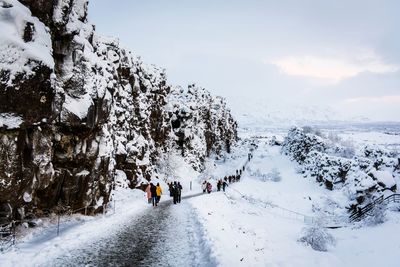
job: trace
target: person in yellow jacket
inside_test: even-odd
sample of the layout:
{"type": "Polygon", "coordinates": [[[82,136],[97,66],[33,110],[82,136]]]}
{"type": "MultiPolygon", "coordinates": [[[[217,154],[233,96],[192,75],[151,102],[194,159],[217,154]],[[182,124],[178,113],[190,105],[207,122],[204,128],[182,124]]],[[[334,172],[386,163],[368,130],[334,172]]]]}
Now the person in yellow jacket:
{"type": "Polygon", "coordinates": [[[157,203],[160,201],[162,193],[162,189],[159,183],[158,182],[156,187],[157,199],[157,203]]]}

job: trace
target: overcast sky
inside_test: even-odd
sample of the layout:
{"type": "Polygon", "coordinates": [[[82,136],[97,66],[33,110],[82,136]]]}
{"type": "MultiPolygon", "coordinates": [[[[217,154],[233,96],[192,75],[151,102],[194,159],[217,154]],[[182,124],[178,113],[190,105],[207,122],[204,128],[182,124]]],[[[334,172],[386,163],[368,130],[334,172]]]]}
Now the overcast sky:
{"type": "Polygon", "coordinates": [[[133,0],[90,0],[89,18],[100,34],[118,37],[122,43],[147,62],[166,68],[169,80],[173,84],[185,85],[195,82],[216,94],[226,97],[233,110],[250,109],[258,105],[285,107],[290,106],[314,106],[329,107],[349,116],[365,116],[375,120],[400,120],[400,1],[379,0],[374,1],[364,0],[323,1],[319,0],[279,1],[255,0],[204,0],[200,1],[156,0],[137,1],[133,0]]]}

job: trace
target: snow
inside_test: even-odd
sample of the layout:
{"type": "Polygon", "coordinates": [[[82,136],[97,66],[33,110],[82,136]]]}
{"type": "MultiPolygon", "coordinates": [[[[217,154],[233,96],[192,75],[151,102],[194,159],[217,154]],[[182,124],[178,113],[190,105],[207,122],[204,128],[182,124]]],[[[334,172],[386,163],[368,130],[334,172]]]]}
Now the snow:
{"type": "Polygon", "coordinates": [[[19,127],[23,122],[23,120],[21,116],[13,114],[7,113],[1,113],[0,116],[0,128],[3,127],[5,127],[9,129],[14,129],[19,127]]]}
{"type": "MultiPolygon", "coordinates": [[[[313,179],[305,178],[299,165],[281,152],[281,147],[270,145],[272,140],[283,141],[284,130],[271,128],[268,132],[259,128],[253,128],[249,131],[241,128],[242,138],[231,154],[212,155],[206,160],[204,173],[200,173],[191,167],[190,160],[198,160],[195,155],[182,156],[171,151],[160,158],[157,172],[153,173],[152,182],[161,184],[163,191],[162,202],[170,202],[166,182],[178,180],[183,186],[183,196],[189,196],[201,192],[200,183],[206,179],[213,183],[214,192],[182,200],[186,204],[171,207],[173,213],[178,216],[175,222],[186,229],[195,229],[200,236],[196,236],[196,243],[206,246],[217,266],[377,266],[399,266],[396,256],[400,247],[400,241],[395,234],[400,224],[400,216],[396,209],[387,211],[387,221],[378,225],[348,224],[348,210],[349,198],[359,190],[367,190],[375,186],[378,181],[389,187],[399,182],[398,175],[393,168],[392,158],[382,148],[395,148],[400,142],[398,130],[329,129],[353,145],[357,155],[365,154],[365,145],[376,145],[367,149],[370,153],[368,167],[365,172],[355,172],[350,180],[339,190],[328,190],[313,179]],[[336,229],[325,229],[336,241],[336,245],[328,246],[327,252],[315,251],[311,246],[299,241],[308,227],[316,227],[320,229],[326,226],[341,227],[336,229]],[[225,193],[216,191],[216,180],[233,174],[246,163],[248,152],[255,147],[253,158],[246,166],[240,182],[230,184],[225,193]],[[371,163],[375,156],[385,163],[377,169],[371,163]]],[[[115,180],[116,190],[112,193],[109,212],[104,215],[90,216],[77,215],[61,217],[61,235],[56,237],[56,215],[37,220],[38,226],[34,229],[19,227],[19,238],[16,246],[0,254],[1,266],[27,266],[48,265],[55,259],[66,256],[74,257],[70,252],[80,247],[91,246],[124,230],[136,218],[155,210],[147,204],[145,193],[139,190],[131,190],[125,173],[121,170],[116,170],[115,180]]],[[[127,138],[129,128],[113,137],[105,126],[101,137],[97,138],[98,146],[89,146],[100,150],[100,155],[109,154],[114,143],[119,153],[136,153],[144,149],[143,160],[135,163],[147,164],[150,160],[148,149],[152,144],[141,135],[133,135],[129,142],[127,138]]],[[[168,100],[168,111],[178,108],[196,115],[196,106],[190,94],[203,93],[200,89],[168,100]]],[[[65,108],[83,119],[91,103],[91,97],[75,98],[66,95],[67,100],[65,108]]],[[[338,162],[338,166],[327,166],[335,171],[345,163],[362,164],[355,160],[328,154],[323,151],[313,155],[317,162],[338,162]]],[[[193,137],[192,143],[198,151],[204,151],[204,139],[195,133],[202,125],[187,125],[193,128],[185,134],[193,137]]],[[[123,122],[128,119],[123,108],[131,104],[125,103],[113,119],[123,122]]],[[[163,243],[157,247],[159,257],[169,257],[172,250],[162,251],[163,243]]],[[[178,246],[181,251],[191,244],[186,240],[178,246]]],[[[85,176],[90,174],[88,170],[82,170],[76,175],[85,176]]],[[[108,51],[107,56],[117,60],[116,54],[108,51]]],[[[213,103],[216,110],[222,104],[216,99],[213,103]]],[[[97,199],[97,206],[103,205],[104,198],[97,199]]],[[[26,192],[23,200],[28,201],[31,196],[26,192]]],[[[20,124],[17,117],[11,114],[10,118],[20,124]]],[[[318,137],[317,141],[324,145],[326,140],[318,137]]],[[[177,238],[185,239],[180,231],[177,238]]],[[[120,94],[125,96],[121,87],[120,94]]]]}
{"type": "Polygon", "coordinates": [[[78,98],[74,98],[67,95],[65,97],[65,101],[63,105],[64,108],[68,111],[74,114],[80,119],[82,119],[86,117],[89,109],[93,104],[92,98],[91,98],[89,94],[84,94],[84,95],[78,98]]]}
{"type": "MultiPolygon", "coordinates": [[[[357,227],[347,226],[345,220],[338,216],[344,227],[336,229],[326,229],[336,240],[336,245],[328,248],[328,252],[321,252],[315,251],[310,247],[298,242],[304,228],[308,223],[287,210],[296,211],[307,216],[314,216],[320,219],[319,207],[326,208],[326,203],[335,200],[337,204],[343,203],[337,214],[343,209],[347,198],[340,192],[328,191],[316,183],[304,178],[295,171],[297,165],[278,153],[278,148],[261,144],[259,148],[254,153],[254,159],[250,162],[244,175],[239,183],[231,184],[228,188],[226,193],[219,192],[205,195],[201,198],[190,200],[205,229],[205,237],[211,244],[214,257],[219,260],[220,266],[354,266],[356,261],[358,266],[398,266],[398,261],[395,256],[400,245],[400,240],[392,234],[399,226],[400,214],[393,212],[389,212],[391,222],[372,227],[357,227]],[[282,177],[281,182],[263,181],[256,173],[267,173],[275,167],[282,177]]],[[[240,159],[233,159],[217,167],[217,172],[223,175],[230,170],[230,174],[240,163],[240,159]]]]}
{"type": "Polygon", "coordinates": [[[80,172],[75,175],[77,176],[86,176],[90,174],[90,172],[86,170],[84,170],[80,171],[80,172]]]}
{"type": "Polygon", "coordinates": [[[396,183],[394,179],[392,174],[388,171],[378,171],[374,170],[371,172],[376,179],[381,183],[383,183],[386,187],[390,188],[395,185],[396,185],[396,183]]]}
{"type": "Polygon", "coordinates": [[[24,192],[23,197],[24,201],[27,202],[27,203],[32,201],[32,197],[31,194],[27,193],[29,192],[24,192]]]}
{"type": "Polygon", "coordinates": [[[52,46],[51,37],[49,33],[49,29],[36,17],[32,17],[29,9],[17,1],[15,0],[2,0],[0,3],[0,34],[1,38],[0,47],[0,69],[10,71],[10,78],[7,83],[11,85],[12,81],[18,73],[26,72],[28,75],[33,73],[33,68],[34,64],[28,62],[31,60],[40,62],[52,69],[54,68],[54,61],[52,55],[52,46]],[[28,22],[33,24],[35,30],[32,41],[25,43],[23,39],[25,27],[28,22]]]}
{"type": "MultiPolygon", "coordinates": [[[[400,224],[400,215],[395,209],[387,211],[387,222],[378,225],[348,224],[346,220],[347,213],[345,208],[348,199],[343,190],[329,191],[315,181],[305,178],[298,171],[298,165],[280,152],[280,147],[268,145],[273,134],[265,133],[268,138],[257,138],[241,141],[232,154],[227,154],[218,160],[207,159],[205,173],[196,172],[179,154],[171,154],[164,169],[159,169],[166,171],[172,168],[173,172],[159,173],[151,181],[156,183],[160,182],[164,190],[161,202],[170,202],[165,181],[179,180],[183,186],[183,195],[191,195],[201,192],[200,184],[205,178],[213,183],[214,192],[182,200],[184,204],[170,207],[176,219],[177,227],[182,227],[191,233],[188,239],[178,231],[175,240],[169,240],[183,245],[178,245],[179,255],[190,255],[191,249],[186,245],[192,236],[192,232],[196,232],[195,243],[206,247],[213,262],[210,266],[352,266],[398,266],[399,262],[396,256],[400,247],[400,241],[395,234],[400,224]],[[299,241],[307,227],[322,227],[328,224],[342,227],[335,229],[325,229],[336,241],[334,246],[328,246],[326,252],[316,251],[311,246],[299,241]],[[215,180],[233,174],[246,163],[248,150],[252,147],[251,143],[255,143],[258,147],[253,153],[253,159],[248,163],[239,183],[231,183],[225,192],[216,192],[215,180]],[[279,173],[281,180],[263,179],[271,173],[279,173]]],[[[111,209],[116,208],[115,214],[98,215],[93,217],[78,215],[61,218],[62,224],[61,236],[55,237],[55,218],[42,220],[41,224],[35,229],[24,229],[16,247],[0,255],[2,266],[19,266],[46,265],[56,258],[80,256],[69,254],[78,248],[91,247],[127,228],[137,216],[155,211],[147,204],[144,192],[129,189],[126,175],[122,170],[117,170],[115,180],[118,188],[112,194],[111,209]]],[[[164,262],[170,262],[170,258],[177,253],[177,247],[161,242],[154,249],[164,262]]],[[[386,170],[372,171],[373,176],[382,182],[393,182],[386,170]]],[[[193,262],[188,258],[180,258],[179,262],[193,262]]],[[[201,261],[196,256],[196,264],[202,266],[201,261]]],[[[372,177],[367,176],[366,183],[373,181],[372,177]]],[[[166,230],[171,229],[168,223],[166,230]]]]}
{"type": "MultiPolygon", "coordinates": [[[[44,219],[40,222],[40,226],[33,230],[25,229],[25,235],[21,241],[12,249],[0,255],[1,267],[16,266],[43,266],[50,260],[61,256],[67,254],[69,250],[78,247],[83,246],[87,243],[95,242],[102,237],[114,235],[119,228],[127,223],[132,217],[136,216],[145,209],[150,207],[146,205],[144,194],[142,191],[138,190],[121,189],[114,192],[115,214],[110,213],[105,215],[90,216],[74,215],[70,217],[66,216],[60,217],[61,225],[60,234],[57,238],[56,223],[56,217],[44,219]]],[[[24,233],[24,228],[19,230],[24,233]]]]}
{"type": "Polygon", "coordinates": [[[115,182],[117,187],[121,188],[125,188],[125,189],[129,188],[129,184],[130,184],[124,171],[120,170],[117,169],[116,171],[115,182]]]}
{"type": "MultiPolygon", "coordinates": [[[[385,185],[386,189],[399,183],[399,172],[396,168],[400,138],[398,125],[383,129],[346,129],[322,123],[327,129],[338,134],[344,141],[332,148],[326,139],[311,133],[304,134],[311,145],[316,144],[304,168],[281,153],[281,147],[270,144],[282,143],[287,131],[282,129],[292,124],[307,124],[310,118],[321,123],[338,118],[328,109],[296,107],[284,110],[279,106],[258,105],[258,116],[242,113],[239,118],[244,127],[251,130],[241,129],[243,139],[233,149],[234,153],[228,155],[221,149],[207,158],[204,129],[210,130],[217,141],[215,147],[225,147],[224,140],[217,138],[234,129],[224,98],[215,98],[202,88],[191,84],[186,91],[179,87],[171,87],[171,93],[164,96],[166,85],[165,70],[146,64],[121,47],[117,39],[98,37],[86,20],[87,0],[58,0],[53,14],[54,26],[66,28],[65,35],[73,34],[74,58],[66,56],[61,77],[52,77],[60,83],[59,93],[65,98],[61,113],[62,121],[72,114],[83,121],[96,99],[116,101],[111,107],[110,124],[103,125],[101,133],[92,144],[78,144],[75,153],[89,149],[98,151],[98,165],[102,156],[111,157],[109,171],[116,165],[113,154],[134,155],[135,161],[126,163],[141,166],[135,174],[140,182],[147,183],[144,177],[151,173],[151,182],[160,183],[163,190],[162,203],[169,202],[167,182],[180,181],[183,187],[183,196],[190,196],[201,192],[200,183],[206,180],[212,183],[214,192],[190,198],[182,205],[169,207],[177,220],[167,220],[166,231],[178,234],[165,245],[164,240],[157,244],[157,257],[171,257],[168,252],[188,249],[183,254],[210,252],[208,265],[231,266],[352,266],[356,263],[365,266],[379,265],[398,266],[397,254],[400,247],[400,241],[394,233],[399,227],[400,217],[396,209],[389,210],[387,222],[374,226],[347,223],[349,199],[354,201],[358,192],[375,190],[377,182],[385,185]],[[149,129],[150,107],[165,100],[167,104],[163,112],[171,114],[173,120],[179,119],[181,126],[171,132],[171,136],[177,138],[173,133],[182,133],[187,142],[184,157],[175,152],[176,146],[166,147],[171,150],[159,155],[157,166],[153,166],[156,144],[143,129],[132,130],[129,122],[143,118],[144,129],[149,129]],[[325,230],[338,241],[325,252],[316,251],[299,240],[309,226],[321,229],[327,225],[341,228],[325,230]],[[358,169],[351,173],[350,178],[337,190],[329,191],[307,175],[316,173],[332,184],[345,164],[356,165],[358,169]],[[255,147],[254,158],[248,163],[240,181],[229,185],[226,192],[216,192],[216,180],[234,174],[246,164],[248,152],[255,147]],[[134,85],[127,84],[116,75],[120,67],[128,68],[135,79],[134,85]],[[208,129],[202,119],[205,115],[219,127],[208,129]],[[83,85],[74,80],[80,73],[80,67],[91,71],[82,73],[83,85]],[[74,88],[63,91],[62,83],[71,80],[74,88]],[[147,89],[134,100],[129,92],[147,89]],[[191,250],[192,239],[196,245],[206,246],[204,250],[191,250]],[[353,159],[352,148],[363,159],[353,159]],[[349,150],[343,151],[345,141],[350,145],[349,150]],[[359,171],[361,164],[366,164],[365,171],[359,171]],[[141,171],[149,166],[154,169],[147,172],[141,171]],[[188,237],[184,236],[186,230],[192,234],[188,237]],[[111,88],[117,92],[111,96],[111,88]],[[373,165],[382,162],[379,168],[373,165]],[[118,130],[112,129],[118,123],[118,130]]],[[[132,224],[133,219],[157,211],[147,204],[145,192],[129,189],[130,184],[124,171],[116,169],[114,179],[115,185],[107,213],[94,216],[74,215],[61,217],[61,233],[56,235],[57,216],[53,214],[48,217],[35,220],[37,227],[30,229],[27,222],[19,226],[16,246],[0,254],[1,266],[32,266],[51,265],[52,260],[62,257],[79,247],[90,247],[104,239],[111,238],[132,224]]],[[[31,75],[38,64],[54,69],[54,64],[50,30],[17,0],[0,0],[0,69],[10,71],[9,85],[19,73],[31,75]],[[35,28],[31,42],[22,40],[27,22],[35,28]]],[[[17,128],[24,122],[18,114],[0,113],[0,127],[17,128]]],[[[103,197],[96,197],[95,207],[101,207],[107,200],[103,197]]],[[[32,202],[32,194],[24,191],[23,201],[32,202]]],[[[76,176],[88,176],[92,171],[80,169],[76,176]]],[[[136,228],[138,234],[152,226],[146,224],[136,228]]],[[[201,258],[196,254],[195,265],[202,265],[201,258]]],[[[51,163],[45,162],[49,172],[54,172],[51,163]]],[[[40,155],[34,162],[44,162],[40,155]]],[[[161,121],[163,127],[171,121],[161,121]]],[[[191,260],[179,259],[186,264],[191,260]]],[[[33,186],[38,181],[35,175],[33,186]]],[[[7,181],[0,181],[4,187],[7,181]]]]}
{"type": "Polygon", "coordinates": [[[372,130],[370,131],[343,131],[338,133],[338,136],[345,140],[353,143],[359,147],[365,145],[378,145],[382,147],[390,148],[396,150],[400,150],[400,136],[397,129],[397,134],[391,130],[385,131],[387,130],[381,131],[372,130]]]}

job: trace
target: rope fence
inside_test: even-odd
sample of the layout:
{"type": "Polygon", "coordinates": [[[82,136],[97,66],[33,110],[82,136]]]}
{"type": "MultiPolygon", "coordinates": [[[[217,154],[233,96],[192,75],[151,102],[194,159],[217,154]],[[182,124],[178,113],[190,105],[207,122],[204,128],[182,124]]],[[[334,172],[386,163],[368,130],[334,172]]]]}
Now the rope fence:
{"type": "MultiPolygon", "coordinates": [[[[26,219],[18,220],[12,219],[10,222],[0,225],[0,252],[9,248],[15,245],[17,237],[16,232],[17,225],[21,225],[25,223],[32,223],[32,219],[26,219]]],[[[113,200],[100,206],[96,205],[90,205],[86,206],[76,209],[65,212],[60,211],[56,213],[57,219],[56,217],[57,223],[53,227],[55,228],[56,236],[59,236],[62,231],[61,230],[60,225],[62,221],[62,217],[67,215],[71,215],[79,212],[84,211],[83,213],[86,217],[88,215],[88,211],[93,208],[97,209],[102,206],[102,214],[103,216],[107,215],[110,211],[112,211],[111,215],[114,215],[116,211],[116,204],[117,200],[113,200]]]]}
{"type": "MultiPolygon", "coordinates": [[[[235,191],[237,193],[244,199],[249,202],[253,204],[258,204],[257,208],[258,207],[265,209],[266,208],[271,208],[270,213],[289,219],[300,221],[306,224],[311,225],[317,224],[329,228],[335,228],[342,227],[343,223],[348,221],[348,216],[323,216],[319,217],[311,216],[279,206],[270,202],[265,201],[248,196],[233,188],[229,187],[229,190],[235,191]]],[[[253,156],[253,150],[251,150],[246,159],[244,163],[242,168],[246,168],[248,164],[251,160],[253,156]]],[[[229,194],[225,194],[229,200],[230,197],[229,194]]]]}
{"type": "MultiPolygon", "coordinates": [[[[264,212],[266,208],[271,208],[270,213],[276,215],[283,217],[287,219],[290,219],[302,222],[308,225],[313,225],[317,224],[323,227],[330,228],[335,228],[342,227],[344,223],[348,221],[348,216],[323,216],[319,217],[311,216],[292,210],[285,208],[275,204],[248,196],[233,188],[228,189],[237,192],[241,197],[241,198],[252,204],[257,204],[256,207],[262,208],[264,212]]],[[[228,194],[225,194],[229,200],[234,198],[228,194]]]]}

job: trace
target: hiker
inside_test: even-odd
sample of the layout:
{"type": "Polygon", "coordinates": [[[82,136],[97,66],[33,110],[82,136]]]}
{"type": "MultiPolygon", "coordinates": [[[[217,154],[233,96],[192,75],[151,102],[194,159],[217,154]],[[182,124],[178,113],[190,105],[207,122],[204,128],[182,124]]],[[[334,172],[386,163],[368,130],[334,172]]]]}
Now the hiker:
{"type": "Polygon", "coordinates": [[[207,182],[207,192],[210,193],[211,193],[212,189],[212,186],[210,182],[207,182]]]}
{"type": "Polygon", "coordinates": [[[202,189],[204,194],[205,193],[207,188],[207,183],[205,180],[202,184],[202,189]]]}
{"type": "Polygon", "coordinates": [[[230,176],[228,178],[230,184],[232,181],[232,177],[230,176]]]}
{"type": "Polygon", "coordinates": [[[223,181],[222,186],[224,193],[225,191],[225,190],[228,185],[229,184],[225,181],[223,181]]]}
{"type": "Polygon", "coordinates": [[[220,191],[221,187],[221,182],[222,181],[218,180],[217,185],[217,191],[220,191]]]}
{"type": "Polygon", "coordinates": [[[183,188],[181,184],[180,183],[179,181],[177,184],[177,202],[180,203],[181,201],[181,193],[183,188]]]}
{"type": "Polygon", "coordinates": [[[168,185],[170,194],[170,197],[173,197],[173,184],[171,181],[168,185]]]}
{"type": "Polygon", "coordinates": [[[174,181],[172,186],[173,202],[175,204],[177,204],[178,196],[178,186],[176,181],[174,181]]]}
{"type": "Polygon", "coordinates": [[[157,206],[157,187],[152,183],[150,183],[150,187],[151,186],[150,188],[152,201],[153,206],[157,206]]]}
{"type": "Polygon", "coordinates": [[[158,204],[161,198],[162,193],[162,189],[159,183],[158,182],[156,188],[157,198],[157,202],[158,204]]]}
{"type": "Polygon", "coordinates": [[[150,204],[152,199],[151,196],[151,186],[149,183],[145,190],[147,196],[148,202],[148,204],[150,204]]]}

